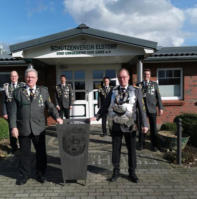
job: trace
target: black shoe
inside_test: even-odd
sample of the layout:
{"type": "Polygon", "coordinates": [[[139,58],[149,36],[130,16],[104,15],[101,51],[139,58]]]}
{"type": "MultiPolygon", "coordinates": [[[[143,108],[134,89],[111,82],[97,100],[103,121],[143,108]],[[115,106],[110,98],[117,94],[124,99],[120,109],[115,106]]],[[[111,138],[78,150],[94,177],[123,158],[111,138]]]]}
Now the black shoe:
{"type": "Polygon", "coordinates": [[[156,152],[158,151],[158,148],[154,146],[152,146],[151,149],[151,151],[156,152]]]}
{"type": "Polygon", "coordinates": [[[111,182],[113,182],[117,181],[118,177],[119,179],[119,174],[113,174],[111,178],[110,179],[111,182]]]}
{"type": "Polygon", "coordinates": [[[120,177],[119,170],[114,170],[111,178],[110,179],[111,183],[112,182],[118,181],[116,180],[120,177]]]}
{"type": "Polygon", "coordinates": [[[135,182],[133,183],[138,183],[139,181],[139,180],[135,173],[131,173],[133,174],[129,174],[129,177],[130,181],[135,182]]]}
{"type": "Polygon", "coordinates": [[[107,135],[106,133],[103,133],[99,136],[103,137],[107,135]]]}
{"type": "Polygon", "coordinates": [[[46,180],[46,176],[40,172],[39,171],[36,175],[36,180],[41,183],[44,183],[46,180]]]}
{"type": "Polygon", "coordinates": [[[11,151],[12,154],[14,154],[20,149],[17,147],[13,147],[11,151]]]}
{"type": "Polygon", "coordinates": [[[17,178],[16,183],[16,185],[22,185],[26,184],[26,183],[29,178],[28,177],[20,176],[21,177],[17,178]]]}

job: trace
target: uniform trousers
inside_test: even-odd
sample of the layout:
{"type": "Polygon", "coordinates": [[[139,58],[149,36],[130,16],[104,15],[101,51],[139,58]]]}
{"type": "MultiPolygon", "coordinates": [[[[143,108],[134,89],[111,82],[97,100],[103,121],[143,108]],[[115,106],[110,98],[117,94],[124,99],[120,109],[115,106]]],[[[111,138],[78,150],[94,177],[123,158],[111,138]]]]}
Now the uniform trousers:
{"type": "Polygon", "coordinates": [[[157,129],[156,120],[157,114],[155,113],[147,113],[148,119],[149,117],[150,131],[150,137],[151,143],[153,147],[157,147],[157,129]]]}
{"type": "Polygon", "coordinates": [[[122,137],[124,136],[126,144],[126,145],[128,152],[128,159],[129,173],[135,172],[136,166],[136,131],[129,132],[125,133],[124,131],[124,133],[120,131],[112,131],[112,163],[115,170],[119,170],[120,168],[121,147],[122,145],[122,137]]]}
{"type": "Polygon", "coordinates": [[[31,140],[33,144],[36,152],[36,172],[44,175],[47,167],[47,163],[46,146],[45,135],[45,131],[44,131],[39,135],[35,135],[32,133],[28,136],[19,136],[20,150],[20,155],[19,170],[19,174],[25,177],[30,177],[31,175],[32,160],[31,155],[31,140]]]}
{"type": "Polygon", "coordinates": [[[103,134],[106,134],[107,133],[106,124],[107,118],[107,114],[108,113],[102,115],[102,130],[103,134]]]}
{"type": "Polygon", "coordinates": [[[62,117],[62,120],[64,115],[66,119],[69,119],[70,117],[70,108],[66,108],[62,107],[61,108],[59,112],[61,119],[62,117]]]}

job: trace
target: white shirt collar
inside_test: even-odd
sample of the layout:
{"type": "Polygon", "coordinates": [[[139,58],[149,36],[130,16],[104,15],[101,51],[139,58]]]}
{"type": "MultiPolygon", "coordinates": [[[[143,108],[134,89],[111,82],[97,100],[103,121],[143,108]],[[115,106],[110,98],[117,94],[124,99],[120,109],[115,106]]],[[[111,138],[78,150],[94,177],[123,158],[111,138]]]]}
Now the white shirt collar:
{"type": "Polygon", "coordinates": [[[11,83],[15,88],[17,86],[18,82],[13,82],[11,83]]]}
{"type": "Polygon", "coordinates": [[[127,91],[128,86],[128,85],[124,87],[120,86],[120,88],[125,88],[127,91]]]}
{"type": "MultiPolygon", "coordinates": [[[[30,87],[28,85],[26,88],[29,95],[30,95],[30,87]]],[[[36,84],[32,89],[33,89],[32,92],[35,93],[36,88],[36,84]]]]}

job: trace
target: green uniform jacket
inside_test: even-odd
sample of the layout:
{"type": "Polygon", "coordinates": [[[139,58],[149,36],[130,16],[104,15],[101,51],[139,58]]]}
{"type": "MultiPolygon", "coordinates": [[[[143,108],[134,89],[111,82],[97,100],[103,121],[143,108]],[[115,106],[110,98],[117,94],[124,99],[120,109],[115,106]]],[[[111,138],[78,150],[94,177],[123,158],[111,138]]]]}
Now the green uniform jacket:
{"type": "Polygon", "coordinates": [[[59,105],[62,110],[62,108],[66,108],[68,109],[72,104],[72,96],[73,98],[72,88],[70,84],[66,84],[64,88],[62,88],[61,84],[60,84],[56,86],[56,96],[55,94],[56,105],[59,105]]]}
{"type": "Polygon", "coordinates": [[[29,96],[26,87],[16,89],[13,94],[13,97],[11,111],[10,124],[11,128],[17,127],[19,131],[19,135],[22,136],[27,136],[31,134],[31,131],[34,135],[38,135],[45,130],[46,126],[45,109],[47,107],[48,111],[54,119],[57,119],[59,116],[58,112],[51,101],[49,96],[48,89],[45,87],[40,86],[36,86],[36,89],[32,103],[29,96]]]}
{"type": "Polygon", "coordinates": [[[147,112],[150,113],[154,113],[154,115],[157,111],[157,105],[159,109],[159,110],[163,109],[162,101],[161,98],[158,86],[156,82],[150,81],[149,82],[147,86],[144,85],[144,82],[141,82],[137,84],[142,90],[144,101],[146,108],[147,112]]]}

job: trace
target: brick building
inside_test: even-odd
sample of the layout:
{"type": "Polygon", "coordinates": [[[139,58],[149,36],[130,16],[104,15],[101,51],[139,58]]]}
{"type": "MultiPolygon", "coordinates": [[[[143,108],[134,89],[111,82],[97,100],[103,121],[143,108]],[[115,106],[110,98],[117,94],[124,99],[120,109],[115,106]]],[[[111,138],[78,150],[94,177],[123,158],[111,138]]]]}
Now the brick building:
{"type": "Polygon", "coordinates": [[[8,73],[12,70],[19,70],[19,74],[22,78],[28,63],[32,63],[38,71],[39,75],[39,80],[38,84],[45,85],[48,87],[53,100],[55,86],[59,81],[59,76],[64,73],[67,77],[67,80],[72,84],[74,95],[74,102],[71,114],[71,118],[90,118],[94,116],[97,111],[97,105],[98,89],[104,76],[110,76],[112,85],[117,85],[118,81],[115,73],[122,67],[127,68],[131,74],[131,83],[134,84],[143,79],[143,68],[150,68],[152,71],[152,76],[153,80],[158,81],[165,109],[165,113],[162,117],[158,117],[158,124],[169,121],[173,121],[174,116],[183,112],[196,112],[196,105],[197,97],[195,96],[197,89],[197,70],[195,66],[197,59],[197,47],[180,47],[162,48],[157,51],[157,43],[155,42],[108,32],[90,28],[83,24],[76,28],[44,37],[16,44],[10,46],[12,57],[0,57],[0,76],[2,80],[1,85],[7,77],[8,73]]]}

